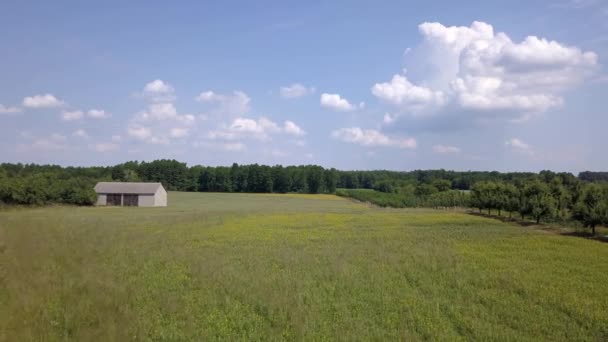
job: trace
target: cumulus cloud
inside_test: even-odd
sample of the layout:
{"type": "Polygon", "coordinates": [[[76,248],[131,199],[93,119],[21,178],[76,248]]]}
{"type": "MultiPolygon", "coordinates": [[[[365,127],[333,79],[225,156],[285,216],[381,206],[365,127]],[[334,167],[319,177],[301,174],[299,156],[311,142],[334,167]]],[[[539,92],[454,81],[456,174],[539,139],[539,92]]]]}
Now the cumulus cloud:
{"type": "Polygon", "coordinates": [[[89,136],[87,132],[83,129],[76,129],[72,134],[73,136],[81,138],[88,138],[89,136]]]}
{"type": "Polygon", "coordinates": [[[60,100],[51,94],[44,94],[42,95],[36,95],[29,97],[25,97],[22,102],[23,107],[38,109],[45,108],[51,108],[60,107],[66,104],[64,101],[60,100]]]}
{"type": "Polygon", "coordinates": [[[134,121],[148,122],[149,121],[165,121],[169,120],[179,122],[186,125],[190,125],[194,123],[195,119],[194,115],[190,114],[179,114],[175,106],[171,103],[153,103],[148,106],[148,109],[137,114],[134,121]]]}
{"type": "Polygon", "coordinates": [[[370,129],[362,129],[358,127],[354,127],[350,128],[341,128],[332,132],[331,137],[335,139],[364,146],[380,146],[404,148],[411,149],[416,148],[417,144],[416,140],[412,138],[391,138],[376,130],[370,129]]]}
{"type": "Polygon", "coordinates": [[[320,103],[322,107],[330,109],[335,111],[344,112],[353,111],[364,106],[364,103],[362,103],[358,106],[351,104],[347,99],[343,98],[338,94],[322,93],[320,99],[320,103]]]}
{"type": "Polygon", "coordinates": [[[395,120],[395,116],[392,115],[388,113],[385,113],[383,117],[383,124],[387,125],[392,124],[395,120]]]}
{"type": "Polygon", "coordinates": [[[294,84],[280,88],[280,96],[286,99],[290,99],[297,98],[312,94],[317,90],[313,87],[307,87],[299,83],[294,83],[294,84]]]}
{"type": "Polygon", "coordinates": [[[220,117],[238,117],[244,115],[249,112],[251,99],[247,94],[241,91],[235,91],[231,94],[219,94],[212,91],[206,91],[199,94],[195,99],[198,102],[216,105],[208,111],[208,115],[220,117]]]}
{"type": "Polygon", "coordinates": [[[528,118],[535,114],[563,105],[562,93],[576,86],[596,72],[599,58],[594,52],[583,51],[579,48],[536,36],[528,36],[520,42],[514,42],[505,32],[496,33],[491,25],[483,22],[474,22],[469,26],[446,26],[436,22],[419,24],[419,31],[423,38],[422,44],[407,56],[418,56],[410,60],[412,70],[425,70],[425,74],[421,74],[417,83],[411,81],[404,73],[394,75],[390,81],[376,84],[371,88],[372,95],[404,112],[448,113],[457,111],[478,113],[493,112],[513,117],[528,118]]]}
{"type": "Polygon", "coordinates": [[[82,119],[84,117],[84,113],[82,111],[78,110],[73,110],[75,111],[63,111],[61,115],[63,121],[74,121],[82,119]]]}
{"type": "Polygon", "coordinates": [[[58,151],[67,150],[71,148],[67,143],[67,137],[58,133],[54,133],[47,137],[35,138],[29,135],[28,138],[32,138],[34,140],[28,144],[22,144],[17,147],[22,150],[54,151],[58,151]]]}
{"type": "Polygon", "coordinates": [[[12,106],[7,107],[1,104],[0,105],[0,115],[3,114],[14,114],[21,113],[22,111],[22,109],[18,107],[12,106]]]}
{"type": "Polygon", "coordinates": [[[441,154],[457,154],[461,152],[461,149],[458,147],[446,145],[444,145],[438,144],[440,145],[434,145],[432,150],[436,153],[441,154]]]}
{"type": "Polygon", "coordinates": [[[159,79],[156,79],[146,84],[143,89],[142,93],[143,97],[156,102],[171,102],[175,100],[174,88],[169,84],[159,79]]]}
{"type": "Polygon", "coordinates": [[[111,115],[103,110],[96,109],[92,109],[87,112],[87,116],[91,118],[98,119],[103,119],[111,117],[109,116],[111,115]]]}
{"type": "Polygon", "coordinates": [[[513,138],[508,140],[505,142],[506,145],[517,149],[524,150],[528,150],[530,149],[530,145],[517,138],[513,138]]]}
{"type": "Polygon", "coordinates": [[[176,128],[171,128],[170,132],[170,136],[173,138],[183,138],[189,135],[189,130],[186,128],[174,127],[176,128]]]}
{"type": "Polygon", "coordinates": [[[243,151],[247,149],[246,145],[240,142],[225,142],[221,143],[205,141],[198,142],[193,142],[193,146],[198,148],[200,147],[231,152],[239,152],[243,151]]]}
{"type": "Polygon", "coordinates": [[[93,149],[98,152],[102,153],[115,151],[119,149],[120,145],[116,143],[111,142],[107,142],[105,143],[99,143],[89,146],[93,149]]]}
{"type": "Polygon", "coordinates": [[[235,140],[246,138],[251,138],[259,140],[271,140],[271,135],[281,133],[296,136],[302,136],[307,133],[292,121],[285,121],[282,127],[268,118],[262,117],[257,120],[240,117],[235,119],[234,119],[230,125],[225,125],[218,130],[210,131],[207,138],[212,139],[235,140]]]}
{"type": "Polygon", "coordinates": [[[505,145],[513,150],[517,151],[525,154],[532,155],[535,153],[534,152],[531,146],[527,143],[518,138],[511,138],[505,142],[505,145]]]}
{"type": "Polygon", "coordinates": [[[384,101],[393,105],[408,107],[414,109],[420,106],[427,106],[432,105],[441,106],[446,102],[445,95],[440,91],[433,91],[428,88],[414,85],[407,79],[405,75],[394,75],[390,82],[375,84],[372,88],[372,94],[384,101]]]}
{"type": "Polygon", "coordinates": [[[127,131],[128,135],[135,138],[140,140],[144,140],[150,137],[151,137],[152,133],[150,128],[142,126],[135,125],[127,127],[127,131]]]}
{"type": "Polygon", "coordinates": [[[283,131],[287,134],[288,134],[296,136],[301,136],[306,135],[306,132],[293,122],[291,121],[286,121],[284,122],[283,131]]]}

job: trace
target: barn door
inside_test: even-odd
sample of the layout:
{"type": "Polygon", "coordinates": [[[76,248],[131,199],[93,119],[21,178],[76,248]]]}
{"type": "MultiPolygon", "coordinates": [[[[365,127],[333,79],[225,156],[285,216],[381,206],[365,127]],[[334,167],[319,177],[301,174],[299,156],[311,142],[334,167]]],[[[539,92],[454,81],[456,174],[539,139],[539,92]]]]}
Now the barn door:
{"type": "Polygon", "coordinates": [[[123,205],[126,206],[138,206],[138,197],[140,197],[136,194],[127,194],[123,195],[123,205]]]}
{"type": "Polygon", "coordinates": [[[109,206],[121,206],[121,194],[107,194],[106,204],[109,206]]]}

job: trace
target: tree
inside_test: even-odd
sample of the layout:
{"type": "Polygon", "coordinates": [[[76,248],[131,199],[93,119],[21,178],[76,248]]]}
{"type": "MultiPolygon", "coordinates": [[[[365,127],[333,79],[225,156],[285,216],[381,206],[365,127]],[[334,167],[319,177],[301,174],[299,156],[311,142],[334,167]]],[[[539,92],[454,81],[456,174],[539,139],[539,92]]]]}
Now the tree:
{"type": "Polygon", "coordinates": [[[511,184],[507,183],[503,185],[503,192],[505,197],[504,208],[506,210],[509,212],[509,218],[513,217],[512,216],[512,212],[518,212],[520,205],[520,198],[519,191],[517,187],[511,184]]]}
{"type": "Polygon", "coordinates": [[[564,217],[565,215],[564,211],[567,205],[570,198],[569,194],[566,188],[563,184],[562,178],[556,175],[549,184],[550,193],[554,200],[556,205],[556,210],[559,217],[564,217]]]}
{"type": "Polygon", "coordinates": [[[290,188],[290,181],[289,176],[287,171],[282,165],[277,165],[272,168],[273,190],[275,192],[281,193],[285,193],[289,192],[290,188]]]}
{"type": "Polygon", "coordinates": [[[323,171],[323,175],[324,185],[325,191],[329,193],[334,193],[336,192],[337,182],[337,170],[334,168],[330,168],[332,169],[327,169],[323,171]]]}
{"type": "Polygon", "coordinates": [[[447,191],[451,189],[452,187],[452,183],[450,180],[444,179],[437,179],[432,182],[432,185],[440,192],[447,191]]]}
{"type": "Polygon", "coordinates": [[[586,227],[591,228],[593,236],[596,232],[596,226],[602,224],[608,224],[608,189],[597,184],[588,184],[585,188],[579,202],[575,205],[572,217],[581,222],[586,227]]]}
{"type": "Polygon", "coordinates": [[[323,182],[323,168],[316,166],[307,166],[307,172],[306,179],[308,187],[308,193],[319,193],[321,189],[323,182]]]}
{"type": "Polygon", "coordinates": [[[542,218],[551,216],[554,214],[556,207],[554,198],[550,195],[549,187],[544,183],[537,180],[533,180],[524,186],[524,195],[527,207],[527,211],[535,218],[537,225],[542,218]]]}
{"type": "Polygon", "coordinates": [[[430,184],[420,184],[418,185],[417,185],[414,192],[417,197],[425,198],[426,197],[433,195],[433,194],[438,192],[437,188],[430,184]]]}

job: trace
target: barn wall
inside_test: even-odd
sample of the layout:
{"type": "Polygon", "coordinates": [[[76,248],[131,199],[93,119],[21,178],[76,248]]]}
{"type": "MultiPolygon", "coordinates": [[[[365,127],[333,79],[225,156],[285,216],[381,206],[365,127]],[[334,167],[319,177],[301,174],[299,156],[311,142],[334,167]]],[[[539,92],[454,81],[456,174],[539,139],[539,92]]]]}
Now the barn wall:
{"type": "Polygon", "coordinates": [[[155,200],[154,195],[146,195],[140,194],[138,199],[140,208],[141,207],[150,207],[155,206],[155,200]]]}
{"type": "Polygon", "coordinates": [[[155,206],[159,206],[166,207],[167,205],[167,193],[164,189],[163,187],[159,187],[159,188],[157,191],[154,196],[155,198],[155,206]]]}
{"type": "Polygon", "coordinates": [[[105,206],[107,204],[106,199],[107,201],[107,197],[106,194],[98,194],[96,205],[105,206]]]}

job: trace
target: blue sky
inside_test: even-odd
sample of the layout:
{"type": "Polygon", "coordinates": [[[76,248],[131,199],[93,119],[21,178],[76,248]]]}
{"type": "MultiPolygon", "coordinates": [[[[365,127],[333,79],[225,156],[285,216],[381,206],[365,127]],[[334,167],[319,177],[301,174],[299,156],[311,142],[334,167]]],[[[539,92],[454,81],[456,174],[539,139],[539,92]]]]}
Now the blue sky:
{"type": "Polygon", "coordinates": [[[464,170],[536,171],[544,169],[571,171],[608,170],[605,129],[608,125],[608,57],[608,0],[560,0],[554,1],[473,2],[337,1],[287,2],[283,1],[161,2],[4,1],[0,9],[0,161],[48,163],[67,165],[108,165],[126,161],[174,158],[191,164],[228,165],[232,163],[315,164],[343,169],[384,169],[403,170],[437,168],[464,170]]]}

